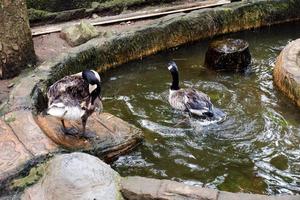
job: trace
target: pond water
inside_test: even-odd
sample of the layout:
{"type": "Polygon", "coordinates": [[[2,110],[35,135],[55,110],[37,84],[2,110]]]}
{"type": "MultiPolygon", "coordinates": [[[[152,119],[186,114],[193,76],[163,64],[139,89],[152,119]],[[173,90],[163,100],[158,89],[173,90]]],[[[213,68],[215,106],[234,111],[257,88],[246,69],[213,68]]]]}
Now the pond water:
{"type": "Polygon", "coordinates": [[[209,41],[204,41],[181,47],[134,62],[109,71],[103,74],[104,82],[103,86],[104,110],[113,114],[139,127],[145,132],[145,142],[129,155],[123,156],[113,163],[113,167],[123,176],[132,175],[169,179],[183,182],[193,185],[199,185],[234,192],[245,192],[265,194],[300,194],[300,113],[298,108],[273,85],[272,74],[276,58],[287,43],[292,40],[300,37],[300,23],[292,23],[283,25],[227,35],[217,38],[226,38],[230,37],[244,39],[249,42],[252,59],[251,70],[244,74],[217,72],[206,69],[204,65],[204,59],[209,41]],[[207,124],[200,122],[172,109],[167,101],[168,92],[172,77],[167,69],[167,64],[170,60],[174,60],[179,68],[181,87],[193,87],[208,94],[214,105],[227,113],[227,117],[223,122],[207,124]]]}

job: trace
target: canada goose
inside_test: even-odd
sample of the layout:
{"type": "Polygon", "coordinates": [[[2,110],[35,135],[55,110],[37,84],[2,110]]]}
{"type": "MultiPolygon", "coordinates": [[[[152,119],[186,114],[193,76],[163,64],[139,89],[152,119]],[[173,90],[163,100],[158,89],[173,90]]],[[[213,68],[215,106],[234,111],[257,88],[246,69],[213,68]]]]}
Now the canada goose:
{"type": "Polygon", "coordinates": [[[206,118],[208,117],[210,118],[214,116],[213,111],[213,106],[211,102],[209,97],[205,94],[192,88],[190,88],[180,89],[179,84],[179,77],[178,68],[175,62],[171,61],[168,66],[168,70],[169,70],[172,76],[173,81],[169,91],[169,99],[168,99],[171,106],[175,109],[176,109],[189,112],[189,114],[197,116],[202,118],[206,118]]]}
{"type": "Polygon", "coordinates": [[[85,135],[86,123],[89,116],[96,110],[102,110],[102,104],[100,96],[101,90],[101,86],[100,84],[101,80],[99,75],[96,71],[92,70],[84,70],[84,71],[73,75],[67,76],[59,80],[52,85],[50,87],[47,93],[48,100],[48,108],[47,113],[53,116],[60,118],[65,132],[67,134],[75,134],[71,129],[67,129],[65,125],[64,120],[82,120],[82,127],[83,125],[82,135],[85,135]]]}

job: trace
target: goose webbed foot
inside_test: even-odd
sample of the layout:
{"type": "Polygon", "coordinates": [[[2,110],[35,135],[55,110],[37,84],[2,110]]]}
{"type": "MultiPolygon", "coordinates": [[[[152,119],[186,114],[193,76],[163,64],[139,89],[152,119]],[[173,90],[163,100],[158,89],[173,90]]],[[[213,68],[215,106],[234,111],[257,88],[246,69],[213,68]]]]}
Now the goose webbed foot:
{"type": "Polygon", "coordinates": [[[78,135],[79,131],[75,128],[71,127],[73,128],[63,128],[63,132],[67,135],[74,136],[78,135]]]}
{"type": "Polygon", "coordinates": [[[97,135],[93,132],[89,131],[83,131],[85,132],[81,132],[79,136],[80,137],[88,139],[93,138],[97,135]]]}
{"type": "Polygon", "coordinates": [[[64,120],[61,120],[63,128],[62,129],[62,130],[65,134],[74,136],[78,134],[78,130],[76,128],[70,127],[72,128],[67,128],[65,125],[64,120]]]}

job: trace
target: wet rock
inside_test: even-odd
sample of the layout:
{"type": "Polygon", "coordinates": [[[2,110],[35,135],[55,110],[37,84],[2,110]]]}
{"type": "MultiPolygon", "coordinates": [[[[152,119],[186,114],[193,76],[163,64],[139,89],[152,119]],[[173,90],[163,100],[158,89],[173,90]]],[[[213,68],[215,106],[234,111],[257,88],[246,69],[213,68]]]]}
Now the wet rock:
{"type": "Polygon", "coordinates": [[[77,46],[84,43],[93,38],[98,36],[99,34],[95,27],[88,22],[84,21],[81,21],[80,24],[68,27],[63,28],[60,34],[60,37],[64,39],[72,46],[77,46]]]}
{"type": "Polygon", "coordinates": [[[300,39],[297,39],[297,40],[290,42],[282,51],[278,57],[276,63],[275,67],[273,72],[274,82],[279,89],[285,94],[294,102],[299,106],[300,106],[300,58],[300,39]]]}
{"type": "Polygon", "coordinates": [[[12,89],[12,92],[11,90],[8,103],[9,107],[9,110],[32,109],[32,103],[31,94],[33,89],[40,80],[41,79],[40,74],[35,74],[39,76],[35,76],[37,77],[28,76],[24,77],[17,81],[17,82],[12,89]]]}
{"type": "MultiPolygon", "coordinates": [[[[88,137],[83,137],[67,135],[63,132],[61,121],[57,118],[50,116],[42,116],[40,115],[36,117],[36,121],[47,136],[53,140],[56,144],[60,145],[65,148],[73,150],[82,150],[87,151],[104,159],[108,161],[115,158],[115,157],[125,153],[137,146],[142,140],[143,136],[141,130],[116,117],[112,115],[107,113],[103,113],[99,114],[94,113],[87,121],[87,133],[88,137]]],[[[74,127],[79,136],[81,132],[82,127],[81,122],[72,121],[66,122],[66,127],[74,127]]]]}
{"type": "Polygon", "coordinates": [[[243,40],[239,39],[226,39],[224,40],[214,41],[210,43],[209,48],[208,46],[208,51],[206,52],[205,61],[206,66],[217,70],[228,71],[242,71],[246,69],[247,67],[251,62],[251,57],[247,42],[243,40]]]}
{"type": "Polygon", "coordinates": [[[22,166],[29,160],[32,158],[32,154],[27,150],[17,137],[12,130],[4,121],[0,120],[0,149],[1,147],[0,156],[0,181],[1,181],[14,174],[21,170],[22,166]]]}
{"type": "Polygon", "coordinates": [[[43,176],[38,183],[26,189],[22,197],[23,200],[55,200],[59,199],[70,200],[81,200],[85,199],[90,200],[111,200],[122,199],[119,189],[119,184],[120,178],[117,172],[110,168],[110,166],[106,164],[99,159],[88,154],[80,153],[72,153],[68,154],[56,155],[53,159],[48,162],[43,176]]]}
{"type": "Polygon", "coordinates": [[[121,183],[121,191],[123,195],[126,199],[139,200],[145,200],[145,199],[149,200],[153,199],[168,200],[187,200],[185,199],[194,200],[216,200],[218,195],[218,191],[213,189],[203,188],[194,186],[190,186],[185,184],[173,181],[166,180],[162,180],[140,177],[137,176],[133,177],[128,177],[122,178],[121,183]]]}
{"type": "Polygon", "coordinates": [[[5,118],[13,131],[20,141],[25,147],[32,155],[37,156],[45,155],[51,152],[54,152],[58,150],[58,145],[54,143],[51,139],[47,137],[36,123],[31,112],[29,111],[24,111],[20,110],[20,111],[11,112],[7,114],[6,114],[5,118]]]}

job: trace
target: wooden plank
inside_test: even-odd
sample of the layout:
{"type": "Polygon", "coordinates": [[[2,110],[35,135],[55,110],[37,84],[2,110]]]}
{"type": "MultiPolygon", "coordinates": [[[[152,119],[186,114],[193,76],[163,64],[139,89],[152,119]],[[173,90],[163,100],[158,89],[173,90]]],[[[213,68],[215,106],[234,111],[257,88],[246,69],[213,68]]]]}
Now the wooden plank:
{"type": "MultiPolygon", "coordinates": [[[[187,12],[195,10],[224,5],[230,3],[230,1],[226,0],[222,0],[220,1],[204,1],[200,3],[194,4],[191,5],[191,7],[172,10],[169,10],[173,8],[172,7],[166,8],[167,11],[160,12],[150,11],[148,11],[152,13],[146,14],[135,14],[125,17],[109,17],[108,19],[102,20],[92,21],[94,20],[88,20],[90,21],[92,25],[97,26],[102,25],[106,25],[124,22],[129,21],[134,21],[164,16],[166,15],[178,13],[183,12],[187,12]]],[[[41,27],[32,28],[32,36],[37,36],[51,33],[60,32],[63,26],[67,24],[72,25],[79,24],[79,22],[74,22],[76,23],[65,23],[57,25],[46,27],[41,26],[41,27]]]]}

